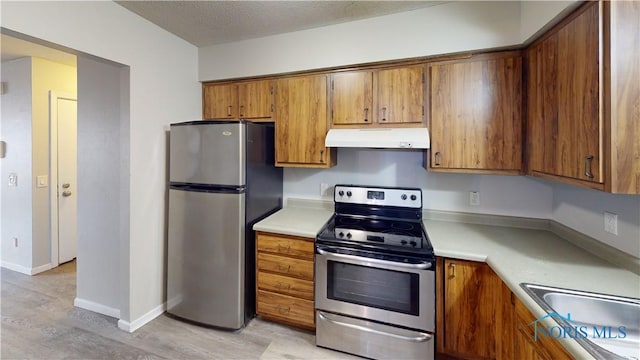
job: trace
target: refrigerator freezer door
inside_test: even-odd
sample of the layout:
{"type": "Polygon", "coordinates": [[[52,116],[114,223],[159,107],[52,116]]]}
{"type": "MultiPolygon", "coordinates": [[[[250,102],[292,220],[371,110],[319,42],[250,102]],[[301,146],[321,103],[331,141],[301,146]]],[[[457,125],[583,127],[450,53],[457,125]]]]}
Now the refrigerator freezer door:
{"type": "Polygon", "coordinates": [[[245,124],[241,122],[227,123],[219,123],[207,121],[171,125],[170,140],[170,182],[175,183],[209,184],[224,185],[245,185],[245,136],[245,124]]]}
{"type": "Polygon", "coordinates": [[[186,191],[170,189],[169,196],[170,205],[169,216],[167,302],[167,311],[171,314],[190,320],[209,325],[231,329],[238,329],[244,326],[245,280],[245,245],[244,208],[245,194],[186,191]]]}

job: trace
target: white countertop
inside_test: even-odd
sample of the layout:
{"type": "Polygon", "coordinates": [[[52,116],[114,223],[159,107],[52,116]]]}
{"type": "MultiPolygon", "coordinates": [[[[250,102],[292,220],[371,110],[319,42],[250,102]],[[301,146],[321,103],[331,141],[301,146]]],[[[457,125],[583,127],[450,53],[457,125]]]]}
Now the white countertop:
{"type": "MultiPolygon", "coordinates": [[[[531,283],[629,297],[640,298],[640,275],[605,261],[549,231],[502,226],[473,224],[458,222],[426,219],[424,224],[436,256],[486,262],[536,317],[543,317],[547,313],[520,287],[520,283],[531,283]]],[[[288,206],[273,215],[254,225],[255,230],[307,237],[314,237],[332,214],[332,209],[326,202],[314,207],[312,202],[290,202],[288,206]]],[[[558,339],[575,358],[593,358],[590,354],[575,341],[571,339],[558,339]]],[[[549,318],[547,324],[554,325],[553,320],[549,318]]]]}

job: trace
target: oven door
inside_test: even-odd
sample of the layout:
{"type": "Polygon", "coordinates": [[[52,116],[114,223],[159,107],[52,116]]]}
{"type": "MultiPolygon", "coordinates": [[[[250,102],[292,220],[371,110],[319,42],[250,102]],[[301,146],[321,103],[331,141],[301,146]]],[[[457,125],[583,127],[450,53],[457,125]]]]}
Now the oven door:
{"type": "Polygon", "coordinates": [[[356,250],[316,245],[316,270],[315,295],[316,309],[430,332],[435,332],[435,273],[431,262],[423,262],[407,263],[389,260],[383,256],[367,257],[363,253],[356,250]]]}

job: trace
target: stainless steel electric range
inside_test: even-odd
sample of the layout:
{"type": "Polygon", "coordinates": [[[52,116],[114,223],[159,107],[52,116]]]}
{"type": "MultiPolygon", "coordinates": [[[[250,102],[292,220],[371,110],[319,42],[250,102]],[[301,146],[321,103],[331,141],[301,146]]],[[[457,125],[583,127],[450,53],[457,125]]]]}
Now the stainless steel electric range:
{"type": "Polygon", "coordinates": [[[316,240],[316,269],[315,296],[316,318],[316,345],[370,358],[419,359],[434,359],[435,305],[435,259],[432,247],[422,223],[422,191],[418,188],[397,188],[350,185],[336,185],[334,189],[334,214],[318,234],[316,240]]]}

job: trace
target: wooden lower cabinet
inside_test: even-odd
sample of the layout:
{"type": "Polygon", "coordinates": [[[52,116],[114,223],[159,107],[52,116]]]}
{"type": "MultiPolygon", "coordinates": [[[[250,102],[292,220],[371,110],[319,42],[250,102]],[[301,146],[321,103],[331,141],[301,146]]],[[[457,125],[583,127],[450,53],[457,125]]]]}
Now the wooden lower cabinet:
{"type": "Polygon", "coordinates": [[[521,360],[552,360],[573,359],[556,339],[545,337],[541,337],[534,341],[534,330],[531,323],[537,320],[519,300],[515,299],[515,358],[521,360]]]}
{"type": "Polygon", "coordinates": [[[257,251],[256,262],[256,301],[256,313],[263,318],[282,323],[308,329],[315,329],[314,298],[314,239],[268,233],[258,232],[256,236],[256,247],[257,251]]]}
{"type": "Polygon", "coordinates": [[[441,283],[437,288],[441,289],[441,294],[437,294],[437,308],[440,312],[438,317],[439,321],[436,332],[437,342],[437,353],[461,358],[478,359],[513,359],[513,343],[510,330],[513,317],[510,292],[495,273],[484,263],[470,261],[447,259],[438,259],[437,264],[438,279],[441,283]]]}
{"type": "Polygon", "coordinates": [[[555,339],[547,338],[534,341],[533,329],[530,325],[535,319],[500,278],[486,263],[472,261],[436,258],[436,348],[437,358],[446,359],[516,359],[520,360],[535,359],[568,359],[572,358],[555,339]]]}

